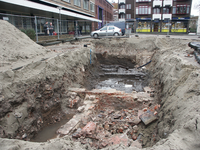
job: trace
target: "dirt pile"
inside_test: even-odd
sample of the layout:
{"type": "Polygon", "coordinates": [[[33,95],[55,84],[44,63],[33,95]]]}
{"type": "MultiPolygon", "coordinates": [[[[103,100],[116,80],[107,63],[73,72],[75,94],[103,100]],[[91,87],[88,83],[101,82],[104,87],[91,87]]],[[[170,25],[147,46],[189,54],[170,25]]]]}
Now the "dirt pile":
{"type": "Polygon", "coordinates": [[[1,27],[0,30],[0,40],[1,44],[0,48],[1,56],[1,70],[14,69],[18,67],[20,67],[33,61],[39,60],[43,58],[43,57],[52,53],[51,50],[45,48],[37,44],[33,41],[27,36],[22,32],[16,28],[11,24],[6,21],[2,20],[0,20],[1,27]]]}

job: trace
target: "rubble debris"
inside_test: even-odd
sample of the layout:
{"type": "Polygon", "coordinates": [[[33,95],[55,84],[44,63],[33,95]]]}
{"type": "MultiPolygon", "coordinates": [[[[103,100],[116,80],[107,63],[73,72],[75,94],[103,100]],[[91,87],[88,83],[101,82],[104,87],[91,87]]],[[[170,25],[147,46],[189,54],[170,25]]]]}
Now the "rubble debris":
{"type": "Polygon", "coordinates": [[[81,133],[82,129],[80,128],[78,128],[75,133],[72,134],[73,139],[74,138],[78,138],[81,137],[81,133]]]}
{"type": "Polygon", "coordinates": [[[86,134],[91,135],[93,132],[94,134],[94,132],[96,128],[96,123],[92,122],[90,122],[82,129],[81,133],[82,131],[82,134],[86,134]]]}
{"type": "Polygon", "coordinates": [[[148,110],[145,112],[141,115],[140,114],[140,118],[145,125],[147,125],[156,120],[157,120],[157,118],[152,111],[148,110]]]}

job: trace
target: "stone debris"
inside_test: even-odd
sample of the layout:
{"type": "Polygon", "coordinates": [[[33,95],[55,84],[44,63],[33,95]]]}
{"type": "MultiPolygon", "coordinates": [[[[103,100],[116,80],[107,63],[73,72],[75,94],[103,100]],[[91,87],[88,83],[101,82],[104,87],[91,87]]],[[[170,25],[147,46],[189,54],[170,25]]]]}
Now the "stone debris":
{"type": "Polygon", "coordinates": [[[82,131],[82,134],[89,134],[89,135],[93,133],[94,133],[94,132],[96,128],[96,123],[92,122],[90,122],[82,129],[81,133],[82,131]]]}
{"type": "Polygon", "coordinates": [[[16,118],[21,118],[23,114],[19,112],[15,112],[14,115],[16,118]]]}
{"type": "Polygon", "coordinates": [[[154,114],[154,113],[149,110],[147,110],[147,111],[143,113],[140,117],[140,118],[145,125],[147,125],[156,120],[157,120],[157,118],[154,114]]]}
{"type": "Polygon", "coordinates": [[[60,127],[62,128],[58,129],[57,133],[62,135],[66,135],[69,134],[72,129],[80,122],[80,118],[76,117],[73,118],[68,122],[64,125],[60,127]]]}
{"type": "Polygon", "coordinates": [[[83,112],[84,108],[85,110],[84,106],[79,106],[81,107],[77,107],[79,108],[77,109],[79,113],[83,112]]]}
{"type": "MultiPolygon", "coordinates": [[[[104,148],[108,146],[117,144],[121,143],[126,147],[134,147],[141,148],[142,146],[143,137],[141,132],[143,132],[140,127],[142,125],[141,120],[146,126],[157,119],[156,115],[160,105],[154,104],[153,97],[149,97],[152,91],[150,88],[146,88],[146,92],[133,92],[128,94],[126,93],[114,90],[101,90],[95,89],[91,91],[87,91],[75,89],[78,95],[85,93],[85,97],[82,106],[78,107],[77,111],[81,114],[80,115],[76,115],[65,125],[60,129],[58,131],[59,134],[71,134],[74,139],[79,140],[83,144],[87,143],[92,147],[99,149],[104,148]]],[[[72,95],[77,96],[74,92],[72,95]]]]}

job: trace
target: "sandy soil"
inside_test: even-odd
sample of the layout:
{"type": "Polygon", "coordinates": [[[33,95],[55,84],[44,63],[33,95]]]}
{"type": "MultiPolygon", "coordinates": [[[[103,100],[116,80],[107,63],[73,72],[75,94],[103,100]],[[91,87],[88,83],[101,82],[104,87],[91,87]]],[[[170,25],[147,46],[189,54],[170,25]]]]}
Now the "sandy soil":
{"type": "MultiPolygon", "coordinates": [[[[62,105],[62,100],[57,100],[70,87],[79,87],[83,86],[84,74],[84,66],[88,66],[90,54],[88,48],[81,48],[84,43],[89,43],[94,51],[102,53],[107,51],[107,56],[112,55],[120,58],[131,59],[134,64],[141,65],[152,59],[152,63],[145,67],[149,70],[152,80],[150,85],[157,88],[157,96],[160,100],[161,107],[158,113],[159,117],[158,125],[158,133],[156,137],[158,141],[153,147],[144,149],[164,150],[179,149],[189,150],[191,149],[196,150],[200,149],[199,138],[200,140],[200,83],[200,69],[199,64],[195,61],[194,57],[184,57],[193,50],[186,45],[192,40],[185,40],[169,38],[165,38],[153,36],[148,38],[144,37],[132,37],[128,39],[120,39],[84,40],[80,43],[65,44],[61,44],[59,48],[55,46],[45,48],[36,44],[16,28],[5,21],[0,21],[1,25],[1,32],[0,37],[2,43],[0,48],[1,52],[1,68],[0,77],[1,81],[0,102],[0,112],[1,116],[0,123],[0,131],[1,136],[6,138],[0,138],[0,149],[21,149],[25,150],[30,149],[92,149],[88,144],[82,145],[78,142],[73,142],[71,138],[67,136],[55,139],[42,143],[36,143],[13,139],[8,139],[6,137],[12,138],[19,136],[19,140],[24,135],[24,131],[37,130],[32,128],[34,123],[44,114],[38,110],[47,110],[53,107],[58,101],[59,106],[62,105]],[[76,44],[78,46],[71,51],[67,50],[65,46],[73,48],[76,44]],[[23,65],[24,67],[16,71],[10,70],[23,65]],[[44,61],[41,61],[42,58],[50,58],[44,61]],[[41,95],[45,97],[41,100],[41,95]],[[15,135],[17,131],[19,135],[15,135]]],[[[125,147],[121,145],[116,145],[105,149],[134,149],[131,147],[125,147]]],[[[93,52],[93,60],[95,56],[93,52]]]]}

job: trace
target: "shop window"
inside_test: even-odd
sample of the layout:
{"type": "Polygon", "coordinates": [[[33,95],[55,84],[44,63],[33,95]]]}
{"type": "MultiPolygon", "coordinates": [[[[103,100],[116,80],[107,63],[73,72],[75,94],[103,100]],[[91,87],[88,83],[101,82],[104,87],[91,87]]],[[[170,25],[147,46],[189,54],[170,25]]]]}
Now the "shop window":
{"type": "Polygon", "coordinates": [[[126,9],[131,9],[131,4],[127,4],[126,7],[126,9]]]}
{"type": "Polygon", "coordinates": [[[150,32],[151,22],[145,21],[139,21],[137,26],[136,29],[137,32],[150,32]]]}
{"type": "Polygon", "coordinates": [[[81,5],[81,0],[74,0],[74,5],[75,5],[80,7],[81,5]]]}
{"type": "Polygon", "coordinates": [[[154,8],[153,11],[154,14],[160,14],[160,8],[154,8]]]}
{"type": "Polygon", "coordinates": [[[126,14],[126,19],[131,19],[131,14],[126,14]]]}
{"type": "Polygon", "coordinates": [[[89,1],[88,0],[84,0],[83,5],[84,9],[88,10],[89,1]]]}

